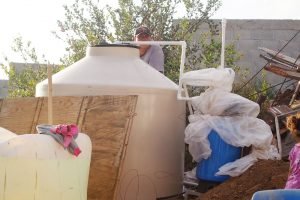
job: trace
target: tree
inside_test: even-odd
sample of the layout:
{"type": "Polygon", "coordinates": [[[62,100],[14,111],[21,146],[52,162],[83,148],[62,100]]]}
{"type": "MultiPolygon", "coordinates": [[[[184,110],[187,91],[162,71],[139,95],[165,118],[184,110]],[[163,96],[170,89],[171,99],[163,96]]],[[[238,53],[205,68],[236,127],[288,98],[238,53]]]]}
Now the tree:
{"type": "MultiPolygon", "coordinates": [[[[86,45],[95,45],[103,42],[128,41],[132,40],[134,29],[140,25],[145,25],[149,27],[153,34],[154,40],[179,41],[187,41],[186,70],[192,70],[208,67],[216,67],[220,61],[220,55],[221,49],[220,36],[217,30],[218,25],[208,18],[221,6],[220,0],[207,0],[205,4],[200,0],[156,0],[152,1],[144,0],[119,0],[119,4],[118,8],[113,8],[107,5],[101,5],[101,1],[91,0],[75,0],[72,4],[64,6],[65,12],[65,20],[58,20],[58,26],[60,30],[54,33],[57,37],[65,42],[68,54],[64,56],[61,60],[63,66],[68,66],[72,64],[85,56],[86,45]],[[203,23],[208,24],[211,30],[208,34],[201,37],[194,37],[195,33],[203,23]],[[186,15],[180,20],[174,18],[176,11],[180,6],[185,10],[186,15]]],[[[11,70],[11,82],[10,96],[24,96],[33,95],[34,88],[34,84],[44,78],[46,73],[45,68],[41,68],[36,72],[29,67],[20,74],[15,74],[11,70]],[[30,87],[31,92],[25,94],[21,92],[12,92],[15,90],[19,91],[26,90],[26,87],[30,87]],[[32,76],[34,81],[30,80],[29,76],[32,76]]],[[[177,46],[164,46],[165,60],[165,75],[175,82],[178,82],[180,50],[177,46]]],[[[16,40],[17,48],[15,50],[28,57],[34,62],[37,58],[34,49],[30,45],[24,46],[21,40],[16,40]]],[[[233,67],[240,56],[235,50],[234,45],[232,44],[226,46],[226,65],[233,67]]]]}
{"type": "MultiPolygon", "coordinates": [[[[48,63],[44,55],[40,58],[38,57],[35,49],[30,41],[25,42],[22,37],[17,37],[14,41],[12,48],[14,51],[19,53],[22,57],[25,63],[14,63],[10,62],[8,58],[5,58],[6,64],[1,64],[1,66],[5,71],[9,78],[8,87],[8,93],[9,97],[31,97],[35,95],[35,87],[37,83],[47,78],[47,66],[44,64],[40,64],[39,61],[43,63],[48,63]]],[[[53,72],[55,73],[62,69],[64,66],[53,66],[53,72]]]]}
{"type": "MultiPolygon", "coordinates": [[[[107,5],[100,7],[99,1],[87,0],[77,0],[70,6],[65,5],[65,21],[57,21],[61,31],[56,33],[57,37],[64,40],[68,46],[66,50],[70,53],[64,61],[65,65],[69,65],[83,57],[85,53],[85,47],[89,44],[93,45],[101,43],[103,41],[111,42],[120,41],[132,41],[134,29],[140,25],[146,25],[152,31],[154,40],[177,41],[185,40],[189,45],[194,42],[193,47],[188,49],[187,54],[188,58],[198,53],[201,48],[200,44],[192,41],[192,36],[202,23],[214,24],[208,19],[220,6],[220,0],[208,0],[206,5],[200,0],[156,0],[154,1],[142,0],[138,2],[131,0],[119,0],[119,8],[113,8],[107,5]],[[186,15],[182,20],[174,20],[174,14],[180,5],[185,9],[186,15]]],[[[165,74],[177,83],[178,79],[180,52],[177,47],[164,46],[165,58],[165,74]]]]}
{"type": "MultiPolygon", "coordinates": [[[[119,0],[119,8],[113,8],[107,5],[101,7],[99,1],[87,0],[75,0],[74,4],[64,6],[65,12],[65,20],[57,21],[61,31],[55,33],[57,37],[65,41],[67,45],[68,56],[63,59],[65,65],[67,66],[77,61],[85,55],[85,49],[88,44],[95,45],[103,42],[128,41],[132,40],[135,28],[141,25],[146,25],[152,31],[154,40],[175,41],[187,41],[186,67],[188,71],[207,67],[216,67],[220,62],[221,45],[219,32],[217,31],[220,24],[216,24],[210,20],[210,16],[219,8],[221,4],[220,0],[208,0],[205,5],[203,0],[157,0],[153,1],[143,0],[138,1],[130,0],[119,0]],[[195,33],[202,24],[208,24],[210,31],[207,35],[197,38],[194,37],[195,33]],[[186,14],[182,19],[175,19],[176,10],[181,6],[186,14]]],[[[180,58],[180,51],[179,47],[171,46],[164,46],[165,60],[165,75],[174,81],[178,83],[180,58]]],[[[240,59],[241,55],[236,51],[233,43],[226,46],[226,66],[235,67],[235,62],[240,59]]]]}

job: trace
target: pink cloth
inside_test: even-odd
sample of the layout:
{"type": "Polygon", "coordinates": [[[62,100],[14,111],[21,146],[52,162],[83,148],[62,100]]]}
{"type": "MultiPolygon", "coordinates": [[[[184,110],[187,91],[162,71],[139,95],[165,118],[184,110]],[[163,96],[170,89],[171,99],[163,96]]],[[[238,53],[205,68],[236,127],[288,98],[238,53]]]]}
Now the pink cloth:
{"type": "MultiPolygon", "coordinates": [[[[63,136],[63,145],[65,148],[69,147],[74,138],[76,138],[78,134],[79,129],[78,129],[77,125],[73,124],[68,125],[66,124],[59,124],[61,125],[57,125],[55,128],[51,128],[51,132],[54,133],[59,134],[63,136]]],[[[76,157],[77,156],[81,153],[81,150],[78,148],[80,147],[75,147],[73,151],[73,153],[76,157]]]]}
{"type": "Polygon", "coordinates": [[[290,173],[288,177],[288,179],[286,183],[285,189],[300,189],[300,144],[296,144],[291,150],[289,155],[290,165],[290,173]]]}
{"type": "Polygon", "coordinates": [[[65,124],[53,125],[41,124],[36,127],[39,134],[44,134],[49,135],[53,138],[66,149],[71,153],[76,156],[78,156],[81,152],[81,151],[77,144],[75,140],[75,138],[77,138],[79,130],[76,124],[68,124],[70,125],[65,124]]]}
{"type": "Polygon", "coordinates": [[[76,125],[72,124],[68,125],[64,124],[59,124],[61,125],[58,125],[54,128],[51,129],[52,134],[53,133],[60,134],[64,137],[64,142],[63,144],[65,148],[69,146],[73,138],[77,137],[78,133],[78,127],[76,125]]]}

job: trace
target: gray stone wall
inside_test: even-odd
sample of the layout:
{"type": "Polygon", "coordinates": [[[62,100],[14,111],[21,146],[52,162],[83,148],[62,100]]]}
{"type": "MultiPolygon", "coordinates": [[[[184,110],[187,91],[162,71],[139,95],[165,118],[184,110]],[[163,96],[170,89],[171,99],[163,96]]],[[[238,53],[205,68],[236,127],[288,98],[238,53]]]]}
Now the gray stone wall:
{"type": "Polygon", "coordinates": [[[8,80],[0,80],[0,98],[4,98],[7,97],[8,93],[8,80]]]}
{"type": "MultiPolygon", "coordinates": [[[[239,66],[243,68],[248,68],[251,73],[254,74],[260,70],[267,62],[259,56],[261,52],[257,47],[265,47],[274,50],[280,50],[300,29],[300,20],[227,20],[226,33],[226,43],[234,43],[238,51],[243,55],[241,59],[237,64],[239,66]]],[[[300,32],[282,51],[282,53],[288,56],[295,58],[300,54],[300,32]]],[[[266,72],[268,81],[273,84],[278,83],[284,79],[269,72],[266,72]]],[[[196,35],[197,36],[204,32],[208,31],[208,25],[203,25],[199,30],[196,35]]],[[[220,20],[216,20],[215,23],[220,23],[220,20]]],[[[218,27],[221,29],[221,26],[218,27]]]]}

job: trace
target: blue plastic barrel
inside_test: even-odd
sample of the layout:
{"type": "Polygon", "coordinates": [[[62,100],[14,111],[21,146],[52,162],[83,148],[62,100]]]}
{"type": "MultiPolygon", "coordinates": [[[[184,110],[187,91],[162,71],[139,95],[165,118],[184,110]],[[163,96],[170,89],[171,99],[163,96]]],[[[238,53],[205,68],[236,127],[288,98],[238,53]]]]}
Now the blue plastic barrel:
{"type": "Polygon", "coordinates": [[[299,200],[300,198],[300,190],[298,189],[278,189],[276,190],[267,190],[255,192],[252,198],[252,200],[299,200]]]}
{"type": "Polygon", "coordinates": [[[225,164],[229,162],[235,161],[237,159],[241,157],[241,148],[230,145],[224,142],[218,134],[218,133],[213,130],[212,130],[208,136],[208,139],[210,143],[210,147],[212,151],[211,155],[208,159],[204,159],[198,163],[196,171],[196,175],[198,179],[202,180],[219,182],[223,182],[229,178],[231,176],[216,176],[215,173],[218,172],[218,169],[225,164]]]}

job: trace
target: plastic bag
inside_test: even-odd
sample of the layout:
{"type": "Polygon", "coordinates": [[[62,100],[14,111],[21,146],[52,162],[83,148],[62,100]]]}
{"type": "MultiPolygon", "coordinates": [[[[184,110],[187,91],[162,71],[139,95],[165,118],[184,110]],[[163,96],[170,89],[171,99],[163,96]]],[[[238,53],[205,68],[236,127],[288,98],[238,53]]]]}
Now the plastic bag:
{"type": "Polygon", "coordinates": [[[232,84],[234,80],[235,74],[235,72],[230,68],[219,69],[215,68],[206,68],[200,70],[192,71],[184,73],[184,74],[181,79],[182,83],[184,84],[196,86],[208,86],[212,88],[219,88],[225,91],[231,92],[232,88],[232,84]]]}
{"type": "Polygon", "coordinates": [[[190,123],[185,130],[185,141],[189,146],[189,150],[194,160],[198,162],[209,157],[211,153],[210,145],[207,136],[213,128],[226,143],[238,147],[248,147],[252,144],[252,152],[251,154],[232,163],[226,163],[227,166],[222,169],[222,175],[239,175],[246,170],[256,162],[258,158],[264,159],[268,159],[276,157],[274,152],[270,157],[271,144],[273,136],[270,127],[262,120],[256,118],[259,112],[259,106],[255,103],[238,95],[217,89],[212,89],[210,88],[198,97],[192,99],[192,105],[195,110],[195,114],[189,116],[190,123]]]}
{"type": "Polygon", "coordinates": [[[199,96],[192,98],[191,103],[196,114],[208,114],[212,116],[244,116],[257,117],[260,111],[259,105],[256,103],[239,95],[225,91],[221,89],[216,88],[216,89],[209,88],[203,93],[199,96]]]}
{"type": "Polygon", "coordinates": [[[215,174],[218,175],[229,175],[233,177],[238,176],[244,172],[254,164],[259,159],[279,159],[280,157],[278,152],[275,146],[271,145],[268,151],[256,149],[253,149],[252,153],[233,162],[228,163],[219,168],[219,171],[215,174]]]}

